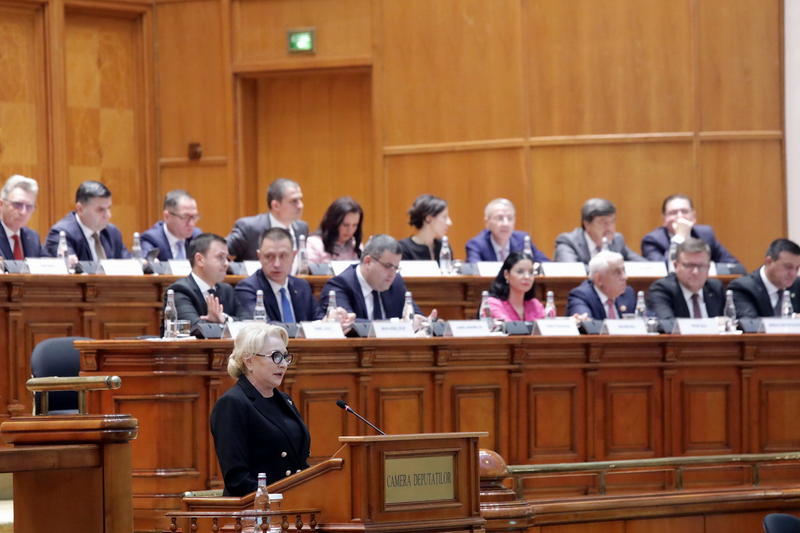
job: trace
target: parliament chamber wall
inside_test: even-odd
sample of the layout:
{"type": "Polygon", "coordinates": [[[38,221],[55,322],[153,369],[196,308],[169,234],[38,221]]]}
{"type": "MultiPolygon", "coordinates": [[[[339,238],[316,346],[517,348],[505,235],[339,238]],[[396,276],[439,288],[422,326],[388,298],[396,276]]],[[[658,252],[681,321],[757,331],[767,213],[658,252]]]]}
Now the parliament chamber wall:
{"type": "Polygon", "coordinates": [[[236,217],[264,210],[264,187],[277,176],[289,176],[302,183],[306,204],[304,218],[314,227],[334,197],[350,193],[366,208],[365,233],[388,232],[402,238],[409,233],[405,211],[414,197],[426,191],[448,198],[454,225],[450,233],[458,257],[466,240],[482,228],[482,208],[490,197],[508,196],[518,204],[518,227],[531,232],[538,247],[552,255],[554,236],[577,225],[579,205],[589,196],[606,196],[619,206],[618,226],[632,247],[660,221],[660,201],[677,190],[693,196],[702,222],[714,225],[719,237],[750,269],[758,265],[769,241],[786,233],[783,106],[783,10],[781,0],[575,0],[292,0],[125,0],[1,0],[0,23],[5,44],[0,59],[0,174],[23,173],[37,178],[43,186],[32,225],[42,233],[72,206],[76,184],[91,177],[104,180],[114,192],[114,219],[128,241],[158,218],[164,192],[177,187],[187,188],[199,199],[203,229],[226,234],[236,217]],[[316,27],[317,53],[291,56],[286,52],[286,29],[316,27]],[[203,156],[196,161],[188,158],[188,143],[200,143],[203,156]]]}

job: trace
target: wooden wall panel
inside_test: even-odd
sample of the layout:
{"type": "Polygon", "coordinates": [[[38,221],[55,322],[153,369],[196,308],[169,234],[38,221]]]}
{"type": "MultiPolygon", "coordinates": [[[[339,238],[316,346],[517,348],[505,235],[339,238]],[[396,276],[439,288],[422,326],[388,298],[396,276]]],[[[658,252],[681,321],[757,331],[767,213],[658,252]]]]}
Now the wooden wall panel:
{"type": "Polygon", "coordinates": [[[531,463],[546,461],[553,462],[561,462],[576,461],[585,456],[585,425],[579,421],[585,420],[585,384],[579,371],[571,372],[543,372],[537,376],[537,381],[528,383],[527,403],[520,412],[519,427],[514,437],[523,439],[520,444],[526,447],[527,451],[524,456],[531,463]]]}
{"type": "Polygon", "coordinates": [[[768,413],[773,412],[787,413],[792,412],[800,412],[800,382],[796,379],[781,379],[776,376],[771,379],[762,379],[759,384],[759,438],[762,448],[769,451],[779,451],[800,448],[800,431],[794,425],[780,424],[776,422],[776,417],[769,418],[768,413]]]}
{"type": "Polygon", "coordinates": [[[673,455],[695,455],[736,453],[742,449],[741,404],[741,383],[737,372],[732,369],[726,372],[715,372],[713,376],[706,370],[686,370],[679,373],[675,381],[676,392],[674,396],[673,455]]]}

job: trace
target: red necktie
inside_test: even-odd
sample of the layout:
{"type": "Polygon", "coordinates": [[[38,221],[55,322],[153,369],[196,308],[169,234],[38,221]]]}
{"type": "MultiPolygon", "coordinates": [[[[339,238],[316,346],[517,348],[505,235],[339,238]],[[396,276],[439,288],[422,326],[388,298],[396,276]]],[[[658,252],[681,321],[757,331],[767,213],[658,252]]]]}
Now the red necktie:
{"type": "Polygon", "coordinates": [[[693,318],[702,318],[702,313],[701,308],[699,302],[699,295],[696,293],[691,296],[693,308],[693,318]]]}
{"type": "Polygon", "coordinates": [[[614,301],[609,298],[609,299],[606,300],[607,316],[606,318],[611,319],[616,319],[617,315],[616,310],[614,305],[614,301]]]}
{"type": "Polygon", "coordinates": [[[24,256],[19,236],[15,234],[11,237],[14,241],[13,255],[15,260],[20,261],[24,259],[24,256]]]}

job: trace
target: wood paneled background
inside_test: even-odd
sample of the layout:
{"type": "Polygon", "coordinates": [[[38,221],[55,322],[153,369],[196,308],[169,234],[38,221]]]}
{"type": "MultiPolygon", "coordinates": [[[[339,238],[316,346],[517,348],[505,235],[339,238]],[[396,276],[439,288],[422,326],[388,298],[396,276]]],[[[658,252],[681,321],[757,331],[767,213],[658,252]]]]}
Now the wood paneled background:
{"type": "Polygon", "coordinates": [[[131,0],[0,0],[0,31],[5,43],[0,51],[0,174],[19,172],[37,177],[43,188],[33,225],[42,232],[72,206],[75,185],[85,178],[102,178],[114,191],[114,219],[128,239],[158,217],[164,191],[185,187],[199,199],[203,229],[227,234],[235,218],[264,210],[264,186],[279,175],[299,180],[306,196],[305,218],[314,228],[328,204],[338,195],[353,194],[366,209],[366,233],[388,232],[402,238],[410,233],[405,212],[415,196],[428,191],[450,200],[456,256],[463,257],[463,243],[482,228],[482,208],[492,196],[508,196],[518,205],[518,226],[531,232],[539,248],[552,255],[554,236],[577,225],[579,207],[588,196],[605,196],[618,204],[618,226],[632,248],[660,221],[660,202],[665,195],[679,191],[693,196],[701,222],[714,225],[722,242],[751,269],[759,264],[769,240],[785,234],[782,63],[782,1],[778,0],[363,0],[131,0]],[[286,53],[286,29],[315,27],[318,51],[312,55],[286,53]],[[204,157],[192,162],[187,156],[189,142],[201,143],[204,157]]]}

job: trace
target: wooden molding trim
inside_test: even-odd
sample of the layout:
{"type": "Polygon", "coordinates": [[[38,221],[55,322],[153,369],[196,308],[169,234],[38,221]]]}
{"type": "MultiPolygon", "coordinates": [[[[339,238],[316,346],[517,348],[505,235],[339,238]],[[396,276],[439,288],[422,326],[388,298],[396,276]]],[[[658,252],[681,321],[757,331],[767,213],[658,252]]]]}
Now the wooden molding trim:
{"type": "Polygon", "coordinates": [[[229,160],[227,156],[204,156],[203,158],[196,160],[191,160],[187,157],[163,157],[158,160],[158,164],[160,168],[192,167],[202,166],[200,167],[212,167],[227,166],[229,160]]]}
{"type": "Polygon", "coordinates": [[[253,63],[234,63],[232,67],[232,72],[237,75],[256,75],[287,71],[295,72],[307,70],[332,69],[338,69],[352,67],[370,67],[372,64],[372,58],[368,56],[357,56],[353,57],[325,58],[309,57],[289,58],[253,63]]]}

